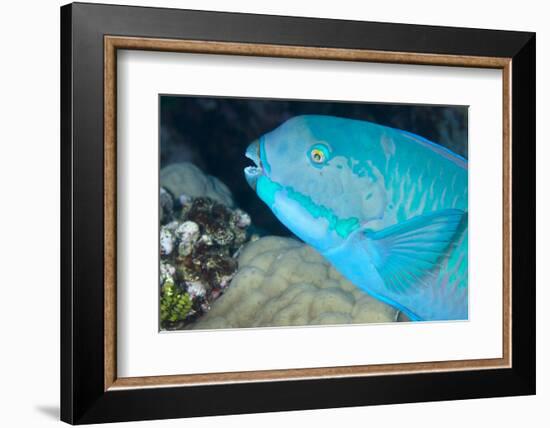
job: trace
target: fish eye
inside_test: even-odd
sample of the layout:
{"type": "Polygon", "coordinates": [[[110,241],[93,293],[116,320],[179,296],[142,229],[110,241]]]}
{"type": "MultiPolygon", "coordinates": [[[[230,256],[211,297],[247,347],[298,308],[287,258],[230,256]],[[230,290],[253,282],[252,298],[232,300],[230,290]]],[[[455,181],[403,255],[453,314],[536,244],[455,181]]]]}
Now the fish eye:
{"type": "Polygon", "coordinates": [[[322,163],[324,160],[325,156],[323,152],[321,150],[317,149],[313,149],[311,152],[311,157],[314,162],[318,163],[322,163]]]}
{"type": "Polygon", "coordinates": [[[317,164],[321,164],[327,161],[329,157],[329,151],[327,147],[323,145],[314,145],[310,151],[309,155],[312,162],[317,164]]]}

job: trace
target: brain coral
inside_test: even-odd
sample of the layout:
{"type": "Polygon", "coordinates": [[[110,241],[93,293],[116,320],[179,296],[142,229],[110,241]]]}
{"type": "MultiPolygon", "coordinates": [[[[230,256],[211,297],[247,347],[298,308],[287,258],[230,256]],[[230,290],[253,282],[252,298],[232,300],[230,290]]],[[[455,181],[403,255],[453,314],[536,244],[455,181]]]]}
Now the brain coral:
{"type": "Polygon", "coordinates": [[[325,259],[310,247],[290,238],[268,236],[247,244],[238,258],[239,269],[226,292],[212,305],[212,309],[192,326],[193,329],[229,328],[354,323],[390,322],[396,321],[398,313],[395,309],[367,295],[341,276],[325,259]]]}
{"type": "Polygon", "coordinates": [[[187,162],[182,162],[168,165],[160,170],[160,178],[161,186],[169,190],[174,197],[178,198],[182,195],[190,197],[197,197],[201,196],[210,198],[229,207],[233,207],[233,201],[231,193],[227,186],[215,177],[203,173],[199,168],[192,164],[187,162]]]}

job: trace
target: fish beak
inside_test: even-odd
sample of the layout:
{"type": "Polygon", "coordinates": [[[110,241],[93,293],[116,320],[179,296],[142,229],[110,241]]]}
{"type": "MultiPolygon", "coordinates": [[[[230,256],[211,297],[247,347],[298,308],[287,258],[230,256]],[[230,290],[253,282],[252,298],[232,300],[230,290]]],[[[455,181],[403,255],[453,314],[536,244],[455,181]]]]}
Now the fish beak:
{"type": "Polygon", "coordinates": [[[256,185],[258,178],[262,175],[263,171],[262,165],[260,157],[260,145],[258,140],[254,140],[248,147],[245,153],[246,157],[254,162],[255,166],[247,166],[244,170],[245,177],[248,183],[253,190],[256,190],[256,185]]]}

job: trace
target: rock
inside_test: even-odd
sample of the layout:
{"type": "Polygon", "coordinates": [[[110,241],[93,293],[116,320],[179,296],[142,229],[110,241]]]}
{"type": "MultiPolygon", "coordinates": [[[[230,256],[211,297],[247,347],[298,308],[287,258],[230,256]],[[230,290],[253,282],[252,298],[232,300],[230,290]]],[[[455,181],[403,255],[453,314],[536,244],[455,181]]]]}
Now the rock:
{"type": "Polygon", "coordinates": [[[181,205],[174,214],[174,220],[160,227],[161,285],[160,297],[164,308],[161,312],[161,330],[178,330],[194,322],[210,310],[211,303],[222,295],[234,276],[237,269],[237,256],[248,236],[249,215],[241,210],[234,210],[208,197],[188,197],[179,199],[181,205]]]}
{"type": "Polygon", "coordinates": [[[192,298],[201,297],[205,297],[207,292],[207,287],[202,283],[198,281],[191,281],[187,283],[187,291],[192,298]]]}
{"type": "Polygon", "coordinates": [[[178,241],[179,239],[178,254],[180,256],[186,256],[190,255],[192,251],[195,244],[199,238],[200,234],[200,230],[198,224],[194,222],[190,221],[185,221],[179,225],[175,232],[175,236],[178,241]]]}
{"type": "Polygon", "coordinates": [[[251,219],[249,215],[245,212],[239,209],[236,209],[233,213],[232,220],[236,226],[243,229],[249,227],[251,224],[251,219]]]}
{"type": "Polygon", "coordinates": [[[396,310],[364,293],[344,278],[320,255],[310,247],[293,239],[269,236],[246,244],[238,258],[239,269],[223,295],[213,303],[210,311],[187,328],[198,329],[260,327],[275,326],[394,322],[397,316],[396,310]]]}
{"type": "Polygon", "coordinates": [[[163,225],[160,229],[160,252],[162,256],[167,256],[171,254],[174,247],[175,241],[174,230],[177,225],[177,222],[172,222],[167,225],[163,225]]]}
{"type": "Polygon", "coordinates": [[[176,273],[175,267],[167,263],[161,261],[160,266],[160,283],[161,287],[165,282],[175,282],[174,279],[175,271],[176,273]]]}
{"type": "Polygon", "coordinates": [[[176,198],[181,201],[183,194],[183,198],[207,197],[225,205],[229,207],[233,207],[233,201],[231,193],[228,187],[215,177],[205,174],[196,166],[188,162],[182,162],[168,165],[160,170],[160,185],[171,193],[176,198]]]}

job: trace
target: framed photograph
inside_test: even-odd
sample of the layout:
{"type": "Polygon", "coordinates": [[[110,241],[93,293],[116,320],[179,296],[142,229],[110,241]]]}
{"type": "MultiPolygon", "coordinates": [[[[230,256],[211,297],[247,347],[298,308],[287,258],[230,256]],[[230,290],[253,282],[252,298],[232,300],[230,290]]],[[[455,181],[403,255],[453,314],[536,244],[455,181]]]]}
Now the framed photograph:
{"type": "Polygon", "coordinates": [[[61,149],[62,163],[61,418],[75,424],[535,394],[535,37],[533,33],[75,3],[61,8],[61,149]]]}

